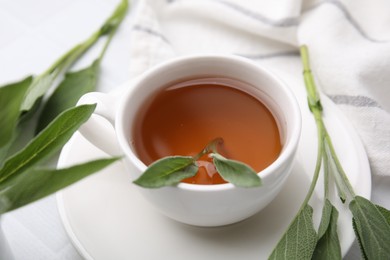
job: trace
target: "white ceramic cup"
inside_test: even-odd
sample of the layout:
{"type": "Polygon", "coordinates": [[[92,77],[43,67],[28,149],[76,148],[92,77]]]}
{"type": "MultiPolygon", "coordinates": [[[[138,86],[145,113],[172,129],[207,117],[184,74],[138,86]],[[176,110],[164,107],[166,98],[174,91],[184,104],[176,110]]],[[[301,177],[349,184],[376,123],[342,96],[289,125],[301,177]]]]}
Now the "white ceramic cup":
{"type": "MultiPolygon", "coordinates": [[[[181,222],[198,226],[217,226],[231,224],[250,217],[265,207],[278,194],[291,171],[300,136],[301,126],[301,116],[297,101],[287,86],[270,72],[247,59],[231,55],[198,55],[178,58],[164,63],[153,68],[142,75],[134,83],[129,83],[124,90],[115,94],[106,94],[94,92],[86,94],[80,99],[79,104],[98,103],[93,117],[80,128],[80,132],[92,143],[109,154],[114,155],[121,154],[127,170],[133,180],[137,179],[147,168],[137,156],[131,144],[132,134],[132,125],[139,109],[150,96],[173,82],[177,82],[183,79],[213,76],[233,79],[247,83],[239,87],[262,101],[272,112],[278,123],[282,145],[282,150],[278,158],[265,169],[258,173],[262,179],[262,186],[255,188],[238,188],[231,184],[205,185],[182,183],[174,186],[152,189],[137,187],[147,200],[166,216],[181,222]],[[97,115],[105,118],[113,125],[115,134],[105,130],[108,126],[102,127],[102,121],[97,119],[97,115]]],[[[129,187],[133,184],[129,178],[129,187]]]]}

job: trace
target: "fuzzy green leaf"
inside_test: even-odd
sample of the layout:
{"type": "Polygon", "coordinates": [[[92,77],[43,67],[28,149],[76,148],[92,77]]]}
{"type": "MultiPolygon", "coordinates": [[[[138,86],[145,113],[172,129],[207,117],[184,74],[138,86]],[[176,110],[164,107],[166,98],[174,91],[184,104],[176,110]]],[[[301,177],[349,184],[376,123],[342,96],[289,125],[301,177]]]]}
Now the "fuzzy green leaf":
{"type": "Polygon", "coordinates": [[[50,87],[53,83],[58,73],[57,69],[55,71],[49,74],[42,75],[35,78],[34,79],[27,90],[26,96],[20,108],[20,112],[30,111],[28,110],[32,109],[36,102],[38,102],[50,87]]]}
{"type": "Polygon", "coordinates": [[[314,211],[310,205],[306,205],[296,216],[283,236],[274,249],[269,259],[274,260],[284,259],[289,260],[306,260],[311,259],[316,246],[317,240],[317,235],[314,228],[312,216],[314,211]]]}
{"type": "Polygon", "coordinates": [[[213,157],[213,162],[218,172],[223,179],[233,184],[238,187],[256,187],[261,186],[262,183],[260,178],[254,170],[245,164],[234,160],[230,160],[218,154],[214,153],[210,155],[213,157]]]}
{"type": "Polygon", "coordinates": [[[76,72],[71,72],[66,74],[64,79],[56,89],[50,97],[46,103],[40,116],[37,128],[37,132],[41,131],[44,128],[58,115],[62,112],[71,107],[75,106],[82,95],[88,92],[95,90],[99,71],[99,63],[96,59],[89,67],[76,72]]]}
{"type": "Polygon", "coordinates": [[[0,168],[0,183],[2,182],[11,176],[18,175],[24,171],[42,161],[59,150],[69,139],[73,134],[90,116],[95,109],[95,105],[83,105],[68,110],[60,115],[46,128],[38,135],[25,147],[7,160],[1,170],[0,168]]]}
{"type": "Polygon", "coordinates": [[[318,231],[318,239],[320,239],[326,232],[328,230],[331,219],[333,208],[334,208],[330,201],[327,199],[325,199],[325,202],[323,207],[320,225],[318,231]]]}
{"type": "Polygon", "coordinates": [[[319,239],[313,255],[313,259],[325,260],[332,259],[336,260],[338,259],[342,259],[341,250],[340,244],[337,232],[337,228],[338,212],[336,208],[332,205],[328,199],[326,199],[323,210],[322,217],[319,229],[318,237],[319,239]]]}
{"type": "Polygon", "coordinates": [[[29,169],[18,175],[9,178],[4,182],[0,184],[0,214],[10,211],[42,198],[78,181],[87,176],[102,169],[117,160],[119,158],[112,158],[110,159],[102,159],[93,161],[63,169],[29,169]]]}
{"type": "Polygon", "coordinates": [[[362,245],[362,243],[361,239],[357,230],[356,222],[354,218],[352,218],[352,221],[353,229],[355,233],[359,246],[362,256],[363,259],[366,260],[368,259],[366,254],[362,245]]]}
{"type": "Polygon", "coordinates": [[[355,228],[356,236],[358,236],[364,253],[368,259],[390,259],[390,225],[386,218],[378,207],[368,200],[359,196],[355,196],[354,200],[350,201],[349,207],[352,213],[355,224],[355,228]]]}
{"type": "Polygon", "coordinates": [[[1,124],[0,131],[0,148],[6,146],[12,138],[20,115],[20,108],[25,96],[26,92],[32,81],[32,77],[30,76],[18,82],[10,84],[0,87],[0,102],[1,106],[0,115],[0,120],[1,124]]]}
{"type": "Polygon", "coordinates": [[[383,207],[379,205],[375,205],[377,208],[385,218],[388,224],[390,225],[390,211],[383,207]]]}
{"type": "Polygon", "coordinates": [[[192,156],[170,156],[169,157],[165,157],[157,161],[150,165],[147,169],[134,183],[140,186],[147,188],[159,188],[164,186],[168,186],[178,184],[182,180],[189,177],[195,176],[198,170],[198,168],[192,156]]]}

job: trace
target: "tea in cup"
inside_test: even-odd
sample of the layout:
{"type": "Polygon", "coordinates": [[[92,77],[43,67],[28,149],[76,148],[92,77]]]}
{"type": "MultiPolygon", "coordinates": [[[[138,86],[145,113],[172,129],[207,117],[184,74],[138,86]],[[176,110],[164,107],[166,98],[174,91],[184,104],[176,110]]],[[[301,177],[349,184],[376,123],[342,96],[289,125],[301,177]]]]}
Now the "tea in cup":
{"type": "Polygon", "coordinates": [[[147,200],[166,216],[181,222],[198,226],[219,226],[238,222],[257,213],[272,201],[279,192],[291,171],[301,131],[301,120],[300,111],[295,97],[285,84],[264,68],[244,58],[231,55],[197,55],[178,58],[159,65],[146,72],[120,92],[115,94],[89,93],[82,97],[79,104],[97,103],[95,115],[104,117],[114,127],[115,135],[105,133],[100,121],[93,117],[80,128],[80,132],[96,146],[112,155],[123,155],[123,161],[132,180],[138,179],[153,162],[167,156],[195,156],[207,143],[216,138],[223,138],[223,143],[218,148],[218,152],[225,157],[245,163],[254,169],[262,181],[262,186],[251,188],[238,187],[224,180],[216,170],[211,159],[205,155],[197,161],[199,169],[195,176],[184,180],[176,185],[153,189],[137,187],[147,200]]]}

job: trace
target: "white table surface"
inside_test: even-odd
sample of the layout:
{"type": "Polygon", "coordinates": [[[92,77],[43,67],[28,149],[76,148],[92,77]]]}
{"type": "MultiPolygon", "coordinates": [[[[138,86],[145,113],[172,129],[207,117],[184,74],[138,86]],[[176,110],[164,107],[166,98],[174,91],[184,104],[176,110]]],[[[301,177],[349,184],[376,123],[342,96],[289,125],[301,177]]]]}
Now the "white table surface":
{"type": "MultiPolygon", "coordinates": [[[[115,0],[32,0],[0,0],[0,85],[20,79],[29,74],[37,74],[45,70],[59,56],[98,28],[119,2],[115,0]]],[[[16,259],[82,259],[75,249],[64,231],[59,215],[55,197],[50,196],[37,202],[4,215],[2,221],[4,232],[16,259]]],[[[98,90],[103,91],[109,91],[129,79],[128,72],[130,58],[129,46],[132,26],[131,15],[128,15],[123,25],[114,39],[103,62],[102,75],[99,83],[98,90]]],[[[373,178],[373,200],[390,209],[390,178],[373,178]]],[[[360,256],[358,248],[355,244],[345,259],[355,259],[360,256]]],[[[89,56],[81,62],[81,66],[89,63],[96,54],[93,50],[89,56]]]]}

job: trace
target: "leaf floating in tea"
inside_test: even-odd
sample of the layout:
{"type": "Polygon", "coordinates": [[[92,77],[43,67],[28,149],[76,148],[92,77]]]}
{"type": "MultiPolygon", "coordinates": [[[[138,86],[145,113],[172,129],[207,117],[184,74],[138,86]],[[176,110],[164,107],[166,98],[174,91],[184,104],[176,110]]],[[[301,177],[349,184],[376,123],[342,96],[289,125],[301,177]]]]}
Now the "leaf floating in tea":
{"type": "Polygon", "coordinates": [[[165,157],[151,164],[147,169],[134,183],[145,188],[157,188],[170,185],[174,185],[187,178],[195,176],[198,171],[200,165],[196,162],[204,155],[209,154],[213,159],[213,163],[217,171],[224,180],[229,182],[238,187],[257,187],[261,185],[261,179],[253,169],[247,165],[238,161],[227,159],[217,152],[217,145],[223,143],[223,138],[216,138],[207,144],[203,150],[194,156],[171,156],[165,157]]]}
{"type": "Polygon", "coordinates": [[[214,164],[218,172],[223,179],[233,184],[238,187],[246,187],[244,188],[261,186],[261,179],[254,170],[245,164],[238,161],[232,160],[227,159],[219,154],[213,153],[211,155],[213,159],[214,164]]]}
{"type": "Polygon", "coordinates": [[[150,165],[147,169],[134,183],[140,186],[147,188],[159,188],[164,186],[168,186],[178,184],[182,180],[189,177],[193,177],[198,171],[198,168],[192,156],[171,156],[169,157],[165,157],[157,161],[150,165]]]}
{"type": "MultiPolygon", "coordinates": [[[[255,93],[248,93],[244,90],[251,86],[246,83],[222,77],[215,76],[178,81],[168,85],[151,97],[140,108],[140,112],[135,119],[131,139],[134,140],[133,146],[137,155],[147,166],[155,161],[168,155],[180,155],[185,156],[194,155],[204,145],[205,152],[201,151],[200,156],[194,156],[196,161],[206,154],[217,153],[231,159],[245,158],[245,162],[258,172],[270,165],[277,159],[282,150],[281,136],[276,119],[268,108],[255,93]],[[222,139],[214,137],[223,137],[227,142],[226,146],[221,144],[222,139]]],[[[184,182],[203,185],[226,183],[218,174],[210,179],[200,177],[202,173],[193,178],[184,182]]],[[[201,159],[213,162],[211,158],[203,158],[201,159]]]]}

